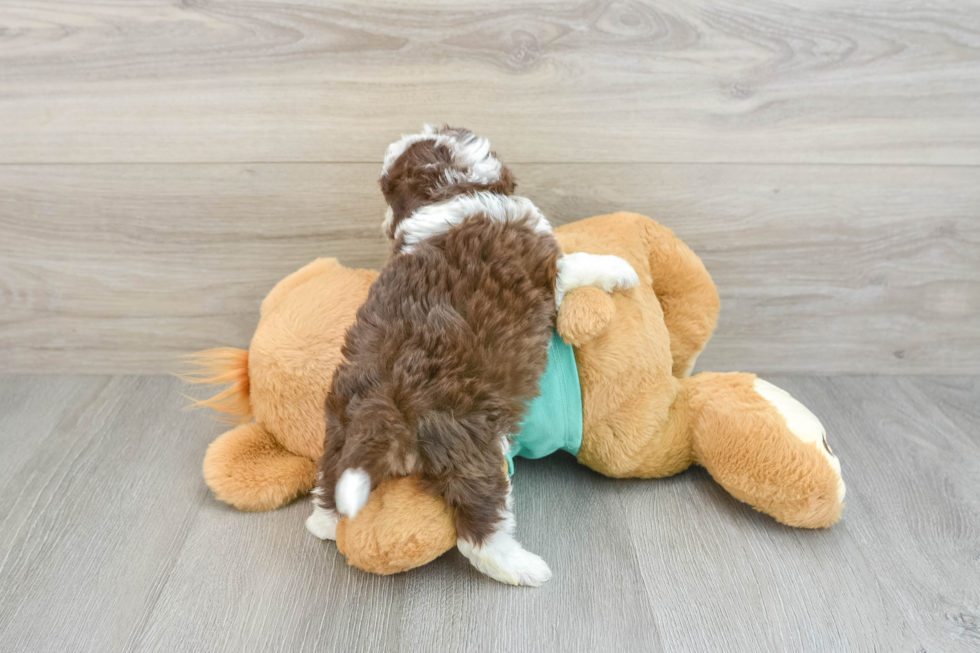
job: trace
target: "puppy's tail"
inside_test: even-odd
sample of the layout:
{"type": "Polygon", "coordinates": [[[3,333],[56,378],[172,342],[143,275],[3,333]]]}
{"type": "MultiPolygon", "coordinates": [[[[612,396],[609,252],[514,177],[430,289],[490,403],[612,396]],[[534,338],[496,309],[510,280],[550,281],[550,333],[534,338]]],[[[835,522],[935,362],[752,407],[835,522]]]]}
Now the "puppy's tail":
{"type": "Polygon", "coordinates": [[[334,501],[337,511],[351,519],[365,506],[372,488],[394,475],[411,473],[405,463],[407,451],[414,446],[403,416],[388,398],[372,397],[363,400],[346,428],[344,441],[337,458],[338,472],[334,493],[334,501]]]}
{"type": "Polygon", "coordinates": [[[362,468],[347,468],[342,473],[337,483],[335,491],[335,504],[338,512],[349,518],[354,518],[367,502],[372,486],[371,478],[366,470],[362,468]]]}
{"type": "Polygon", "coordinates": [[[192,403],[188,408],[209,408],[225,415],[217,419],[234,424],[247,423],[252,417],[250,402],[250,384],[248,370],[248,350],[227,347],[201,351],[185,356],[184,360],[196,369],[176,376],[186,382],[193,384],[219,385],[230,384],[227,388],[207,399],[196,399],[187,397],[192,403]]]}

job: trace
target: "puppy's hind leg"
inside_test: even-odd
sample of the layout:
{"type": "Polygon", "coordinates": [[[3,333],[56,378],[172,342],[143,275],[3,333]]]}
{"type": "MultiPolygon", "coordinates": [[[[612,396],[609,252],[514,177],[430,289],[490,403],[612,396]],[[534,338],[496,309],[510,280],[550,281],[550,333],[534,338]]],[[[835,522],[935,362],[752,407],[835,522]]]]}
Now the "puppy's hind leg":
{"type": "Polygon", "coordinates": [[[474,534],[474,529],[479,533],[481,525],[472,523],[485,506],[458,506],[456,516],[458,533],[469,533],[457,539],[457,546],[461,553],[480,571],[501,582],[513,585],[539,586],[551,578],[552,573],[548,565],[542,558],[527,550],[514,538],[515,522],[512,510],[512,495],[510,485],[508,480],[503,510],[498,512],[499,520],[491,528],[490,533],[481,539],[474,534]]]}
{"type": "Polygon", "coordinates": [[[307,519],[305,524],[308,531],[315,536],[323,540],[335,540],[337,526],[340,516],[336,510],[327,506],[323,499],[325,492],[323,485],[323,472],[317,476],[317,486],[312,491],[312,501],[313,511],[307,519]]]}
{"type": "Polygon", "coordinates": [[[596,287],[608,292],[636,287],[639,283],[639,277],[631,265],[621,257],[610,255],[601,255],[579,252],[566,255],[558,259],[558,275],[556,283],[556,305],[560,306],[565,295],[575,289],[583,287],[596,287]]]}
{"type": "Polygon", "coordinates": [[[336,540],[336,533],[339,517],[335,511],[329,510],[322,507],[315,501],[313,503],[314,509],[306,521],[306,527],[309,532],[318,538],[324,540],[336,540]]]}
{"type": "Polygon", "coordinates": [[[526,550],[514,538],[515,525],[509,481],[506,474],[505,453],[510,445],[508,438],[498,436],[499,447],[492,445],[494,434],[487,431],[489,415],[478,415],[461,421],[448,413],[433,410],[419,421],[420,457],[436,494],[441,494],[453,514],[458,549],[480,571],[503,583],[537,586],[551,578],[551,570],[540,557],[526,550]]]}

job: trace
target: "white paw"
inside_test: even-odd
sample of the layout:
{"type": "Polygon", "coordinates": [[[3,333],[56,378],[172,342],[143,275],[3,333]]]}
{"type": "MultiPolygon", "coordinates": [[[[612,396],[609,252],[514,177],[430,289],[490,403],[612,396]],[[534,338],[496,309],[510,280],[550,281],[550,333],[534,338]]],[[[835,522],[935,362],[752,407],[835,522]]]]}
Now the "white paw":
{"type": "Polygon", "coordinates": [[[371,485],[370,476],[362,469],[345,469],[336,485],[335,494],[335,502],[338,512],[350,518],[354,518],[367,501],[370,493],[371,485]]]}
{"type": "Polygon", "coordinates": [[[539,586],[551,578],[552,573],[547,563],[539,556],[525,549],[509,533],[498,531],[489,537],[481,547],[461,539],[457,543],[460,552],[470,560],[471,564],[485,574],[501,582],[512,585],[539,586]]]}
{"type": "Polygon", "coordinates": [[[633,288],[639,285],[639,278],[637,273],[627,261],[617,256],[601,256],[602,260],[601,264],[605,269],[605,273],[599,281],[601,288],[609,293],[615,290],[623,290],[633,288]]]}
{"type": "Polygon", "coordinates": [[[510,574],[517,577],[515,584],[519,585],[537,587],[551,579],[552,572],[548,564],[539,556],[525,549],[521,548],[510,560],[510,574]]]}
{"type": "Polygon", "coordinates": [[[636,287],[639,283],[639,277],[630,264],[619,256],[599,255],[580,252],[563,256],[558,261],[558,277],[556,285],[556,302],[559,306],[565,295],[575,289],[583,287],[596,287],[608,292],[636,287]]]}
{"type": "Polygon", "coordinates": [[[788,429],[803,442],[815,445],[834,470],[838,478],[838,486],[837,490],[839,502],[843,502],[846,488],[841,476],[841,467],[839,459],[832,453],[826,439],[826,430],[817,417],[805,406],[786,391],[764,380],[757,378],[754,383],[754,388],[757,393],[775,407],[786,422],[788,429]]]}
{"type": "Polygon", "coordinates": [[[306,521],[306,527],[309,532],[321,540],[335,540],[337,524],[339,520],[334,513],[318,506],[314,506],[314,511],[306,521]]]}

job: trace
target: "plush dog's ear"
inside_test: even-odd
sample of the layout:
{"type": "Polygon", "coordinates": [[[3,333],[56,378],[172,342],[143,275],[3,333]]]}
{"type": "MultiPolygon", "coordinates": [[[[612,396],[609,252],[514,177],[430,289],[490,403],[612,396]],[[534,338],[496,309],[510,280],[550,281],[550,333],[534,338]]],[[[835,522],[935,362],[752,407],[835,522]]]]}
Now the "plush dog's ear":
{"type": "Polygon", "coordinates": [[[422,206],[447,200],[457,195],[469,192],[485,191],[509,195],[517,188],[512,172],[497,159],[486,138],[478,137],[469,130],[449,127],[436,128],[426,124],[422,133],[406,136],[388,146],[379,183],[390,209],[385,221],[385,232],[392,238],[399,223],[422,206]]]}

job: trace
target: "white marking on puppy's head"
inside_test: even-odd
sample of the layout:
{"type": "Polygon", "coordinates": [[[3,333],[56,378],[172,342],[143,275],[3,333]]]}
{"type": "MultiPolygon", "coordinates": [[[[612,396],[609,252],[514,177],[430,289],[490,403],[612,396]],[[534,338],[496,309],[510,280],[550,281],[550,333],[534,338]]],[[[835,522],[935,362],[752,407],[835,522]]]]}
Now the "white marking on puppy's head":
{"type": "Polygon", "coordinates": [[[410,135],[403,135],[401,139],[390,144],[386,151],[382,168],[382,178],[387,177],[392,166],[412,145],[424,141],[431,141],[435,147],[446,147],[449,151],[454,169],[451,176],[447,173],[447,182],[454,183],[465,181],[482,184],[488,184],[500,180],[502,165],[492,152],[489,140],[484,137],[479,137],[469,130],[448,127],[436,128],[430,124],[424,124],[422,133],[410,135]]]}
{"type": "Polygon", "coordinates": [[[393,225],[394,217],[392,208],[389,206],[386,210],[384,219],[382,225],[382,233],[390,237],[393,232],[393,225]]]}
{"type": "Polygon", "coordinates": [[[426,125],[421,133],[404,136],[389,146],[385,155],[380,182],[382,191],[391,211],[384,224],[384,230],[392,239],[399,223],[420,208],[432,204],[444,202],[457,195],[482,191],[511,195],[515,185],[509,170],[497,159],[488,140],[464,129],[426,125]]]}
{"type": "Polygon", "coordinates": [[[393,234],[393,239],[401,239],[403,253],[408,253],[420,242],[432,236],[444,233],[452,227],[461,223],[468,217],[482,215],[495,222],[511,222],[526,219],[535,231],[539,233],[551,232],[551,225],[535,205],[529,199],[519,196],[509,196],[486,192],[477,192],[471,194],[459,195],[445,202],[423,206],[406,219],[399,222],[393,234]]]}

